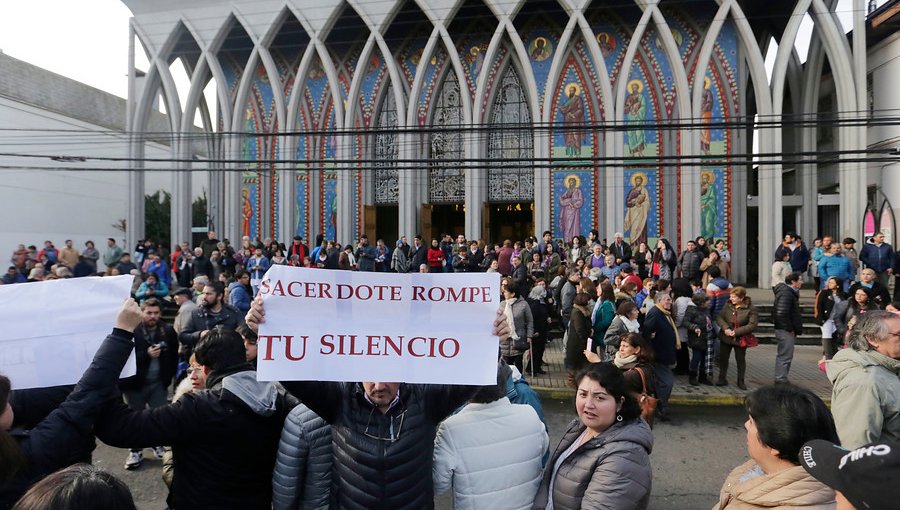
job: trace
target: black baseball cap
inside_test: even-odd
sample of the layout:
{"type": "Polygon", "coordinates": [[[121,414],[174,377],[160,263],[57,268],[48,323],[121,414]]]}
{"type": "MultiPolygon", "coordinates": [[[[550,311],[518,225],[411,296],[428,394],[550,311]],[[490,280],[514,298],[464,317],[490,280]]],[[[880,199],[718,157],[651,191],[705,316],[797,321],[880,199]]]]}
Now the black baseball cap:
{"type": "Polygon", "coordinates": [[[800,454],[800,463],[809,474],[824,484],[839,492],[857,509],[900,509],[900,499],[891,495],[900,474],[900,443],[888,441],[872,443],[853,450],[846,449],[825,440],[818,439],[807,442],[802,448],[800,454]]]}
{"type": "Polygon", "coordinates": [[[191,289],[187,288],[180,288],[173,293],[173,296],[182,295],[189,296],[187,297],[192,297],[193,293],[191,289]]]}

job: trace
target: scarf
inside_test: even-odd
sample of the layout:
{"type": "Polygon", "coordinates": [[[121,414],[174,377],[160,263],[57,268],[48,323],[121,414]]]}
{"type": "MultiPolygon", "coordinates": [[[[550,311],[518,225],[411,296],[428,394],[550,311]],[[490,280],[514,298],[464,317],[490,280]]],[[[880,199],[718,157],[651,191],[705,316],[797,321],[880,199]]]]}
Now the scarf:
{"type": "Polygon", "coordinates": [[[620,369],[624,368],[628,365],[637,363],[637,357],[633,354],[626,357],[622,357],[618,351],[613,361],[613,362],[616,367],[620,369]]]}
{"type": "Polygon", "coordinates": [[[640,328],[640,323],[636,320],[632,320],[625,316],[620,316],[621,320],[625,326],[628,332],[635,333],[639,332],[640,328]]]}
{"type": "Polygon", "coordinates": [[[680,336],[678,332],[678,328],[676,326],[672,317],[671,312],[664,309],[658,305],[656,305],[657,309],[661,311],[667,319],[672,327],[675,334],[676,350],[681,350],[681,341],[680,336]]]}
{"type": "Polygon", "coordinates": [[[513,303],[517,301],[517,298],[511,298],[506,300],[506,306],[504,311],[507,323],[510,329],[510,338],[514,342],[520,338],[516,333],[516,330],[513,316],[512,307],[513,303]]]}

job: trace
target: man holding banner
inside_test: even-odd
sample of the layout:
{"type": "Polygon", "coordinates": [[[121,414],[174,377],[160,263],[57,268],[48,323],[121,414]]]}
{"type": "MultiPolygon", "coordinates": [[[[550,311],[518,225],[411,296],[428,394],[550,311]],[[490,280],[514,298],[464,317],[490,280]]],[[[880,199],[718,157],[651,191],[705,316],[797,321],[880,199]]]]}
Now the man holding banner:
{"type": "Polygon", "coordinates": [[[477,391],[479,385],[496,384],[498,340],[489,336],[493,319],[493,334],[502,338],[510,335],[506,319],[497,314],[498,279],[496,274],[460,275],[412,274],[402,280],[377,273],[347,273],[276,267],[267,273],[245,321],[250,328],[259,331],[259,379],[279,377],[287,390],[332,425],[335,469],[332,508],[352,510],[389,509],[433,509],[432,459],[437,425],[477,391]],[[343,376],[351,381],[354,374],[365,382],[326,382],[343,376]],[[410,382],[375,382],[370,379],[393,380],[410,382]]]}

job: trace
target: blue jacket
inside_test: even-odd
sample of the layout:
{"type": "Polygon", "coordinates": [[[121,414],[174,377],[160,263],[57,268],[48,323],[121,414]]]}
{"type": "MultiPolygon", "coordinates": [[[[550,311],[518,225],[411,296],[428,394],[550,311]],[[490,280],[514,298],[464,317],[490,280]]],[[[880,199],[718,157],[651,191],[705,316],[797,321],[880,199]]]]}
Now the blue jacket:
{"type": "Polygon", "coordinates": [[[887,243],[883,243],[879,246],[871,243],[865,243],[859,256],[860,261],[867,267],[872,269],[877,273],[882,273],[893,267],[895,254],[891,246],[887,243]]]}
{"type": "Polygon", "coordinates": [[[677,334],[672,319],[655,305],[647,314],[643,325],[641,329],[642,336],[650,343],[654,350],[656,357],[656,362],[663,365],[674,365],[676,362],[676,342],[677,334]]]}
{"type": "Polygon", "coordinates": [[[147,282],[142,282],[135,294],[136,299],[141,303],[150,298],[162,299],[168,296],[169,292],[169,288],[161,279],[155,286],[151,287],[147,282]],[[154,293],[148,294],[152,287],[154,293]]]}
{"type": "Polygon", "coordinates": [[[259,259],[252,257],[246,262],[246,269],[251,275],[251,279],[261,279],[270,266],[270,260],[263,256],[259,259]]]}
{"type": "Polygon", "coordinates": [[[823,285],[829,278],[834,277],[847,281],[853,278],[853,273],[851,263],[848,258],[838,255],[822,257],[819,263],[819,273],[821,281],[823,285]]]}
{"type": "Polygon", "coordinates": [[[358,249],[356,253],[357,265],[359,271],[374,271],[374,266],[376,255],[376,251],[375,246],[369,244],[358,249]]]}
{"type": "Polygon", "coordinates": [[[801,242],[799,246],[792,251],[791,256],[790,263],[794,272],[805,272],[808,268],[810,260],[810,253],[805,244],[801,242]]]}
{"type": "Polygon", "coordinates": [[[251,303],[251,297],[244,286],[238,282],[234,282],[229,285],[229,299],[228,303],[244,313],[250,310],[251,303]]]}
{"type": "Polygon", "coordinates": [[[160,282],[168,286],[170,282],[170,272],[167,265],[163,260],[158,263],[152,261],[148,266],[147,272],[156,274],[160,282]]]}

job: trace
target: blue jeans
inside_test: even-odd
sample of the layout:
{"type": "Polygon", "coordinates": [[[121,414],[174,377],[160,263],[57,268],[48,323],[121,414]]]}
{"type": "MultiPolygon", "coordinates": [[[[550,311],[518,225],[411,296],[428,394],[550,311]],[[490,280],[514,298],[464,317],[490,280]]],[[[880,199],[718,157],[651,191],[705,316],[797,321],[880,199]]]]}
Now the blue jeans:
{"type": "Polygon", "coordinates": [[[664,416],[667,412],[667,405],[673,389],[675,378],[673,370],[675,365],[670,365],[658,363],[654,363],[654,367],[656,380],[656,396],[658,399],[657,411],[664,416]]]}
{"type": "Polygon", "coordinates": [[[707,350],[691,349],[691,350],[692,354],[689,365],[689,371],[693,373],[698,373],[702,369],[704,369],[704,364],[706,357],[707,350]]]}

